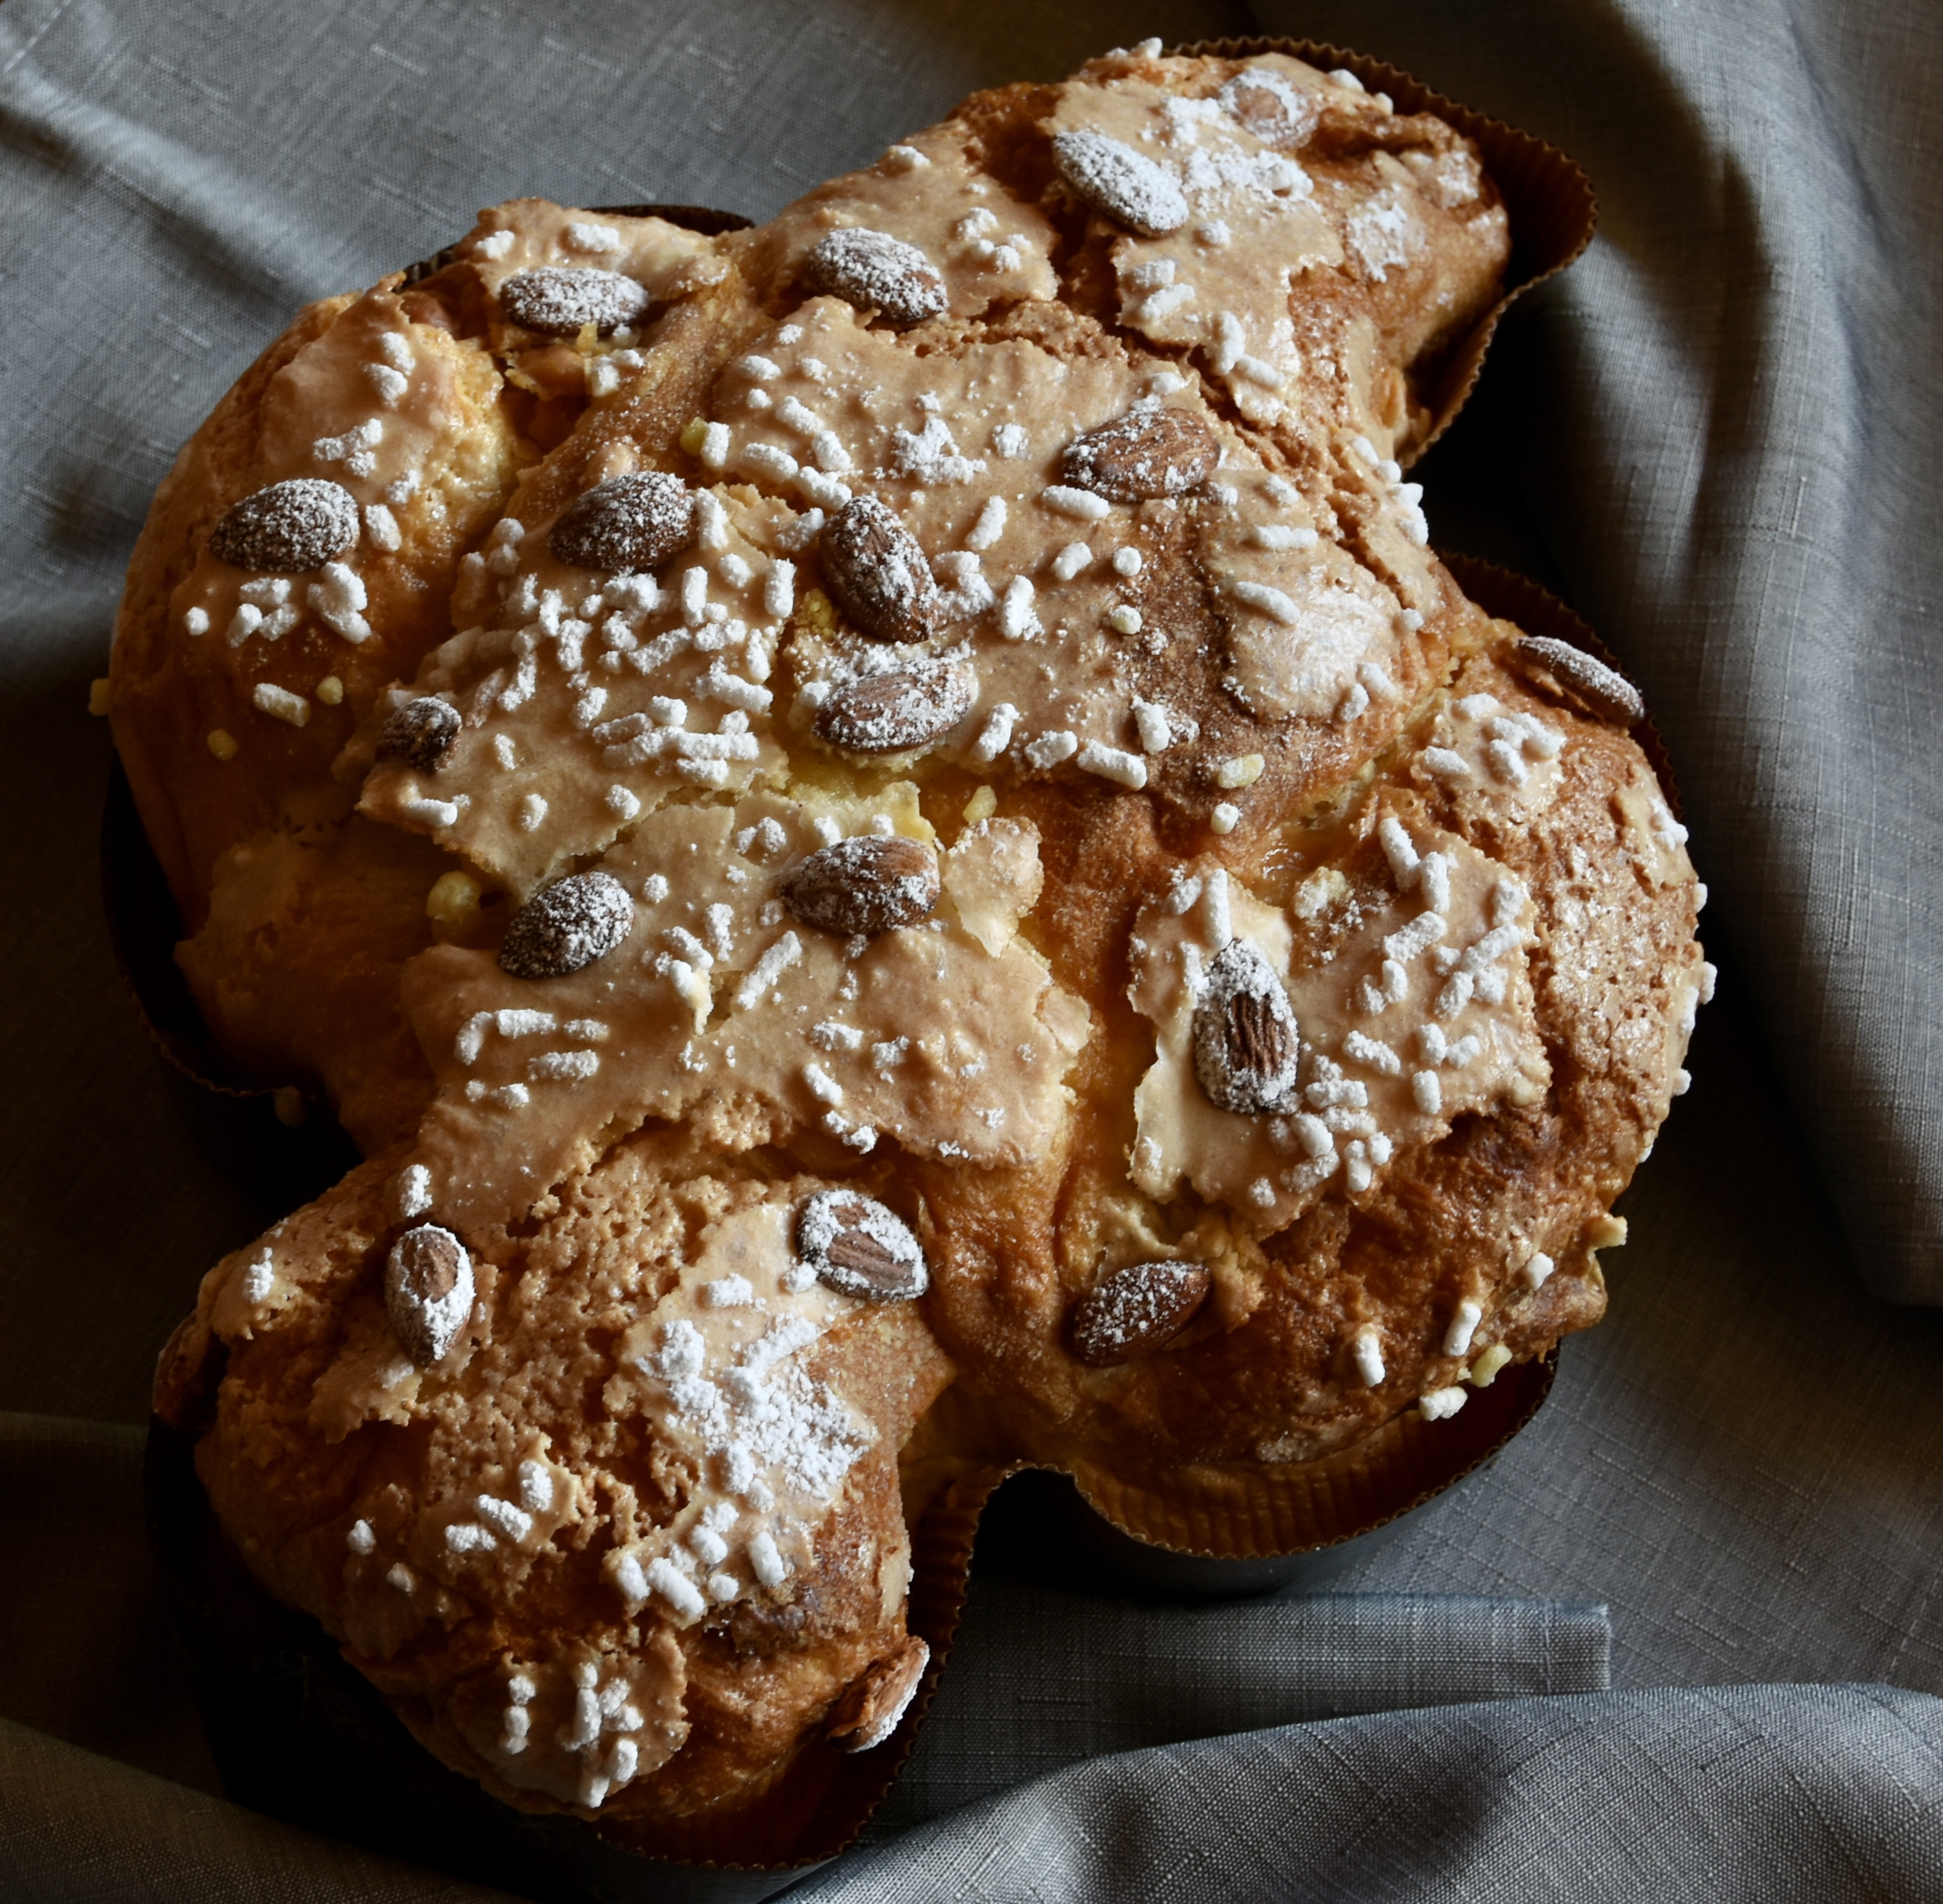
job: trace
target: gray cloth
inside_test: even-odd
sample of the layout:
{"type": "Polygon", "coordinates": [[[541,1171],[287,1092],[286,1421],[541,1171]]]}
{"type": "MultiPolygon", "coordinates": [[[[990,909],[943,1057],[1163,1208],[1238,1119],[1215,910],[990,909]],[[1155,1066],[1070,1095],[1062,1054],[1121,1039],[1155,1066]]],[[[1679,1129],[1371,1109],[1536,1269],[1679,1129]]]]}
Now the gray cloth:
{"type": "Polygon", "coordinates": [[[1602,1691],[1607,1686],[1610,1633],[1604,1607],[1465,1596],[1297,1595],[1192,1609],[1118,1602],[987,1575],[975,1578],[941,1687],[909,1765],[870,1829],[876,1838],[1070,1764],[1143,1747],[1316,1719],[1533,1694],[1602,1691]]]}
{"type": "Polygon", "coordinates": [[[975,1904],[1029,1899],[1238,1904],[1639,1904],[1642,1899],[1742,1904],[1935,1904],[1943,1874],[1943,1703],[1886,1687],[1758,1686],[1500,1703],[1258,1732],[1084,1764],[861,1854],[790,1891],[791,1904],[902,1904],[945,1897],[975,1904]]]}
{"type": "Polygon", "coordinates": [[[162,1778],[219,1793],[221,1783],[191,1703],[189,1678],[172,1632],[145,1538],[142,1495],[142,1431],[131,1425],[0,1412],[0,1715],[162,1778]]]}
{"type": "Polygon", "coordinates": [[[164,1899],[193,1904],[502,1904],[508,1895],[323,1838],[0,1718],[0,1896],[11,1904],[144,1904],[164,1899]]]}
{"type": "MultiPolygon", "coordinates": [[[[1452,1678],[1364,1679],[1338,1711],[1476,1697],[1488,1705],[1304,1724],[1208,1744],[1207,1734],[1309,1716],[1334,1696],[1303,1650],[1328,1609],[1063,1613],[1057,1598],[979,1602],[901,1814],[911,1816],[1083,1752],[1184,1737],[1203,1743],[1089,1761],[932,1823],[811,1881],[821,1893],[1903,1897],[1935,1817],[1942,1657],[1943,1316],[1887,1307],[1862,1290],[1939,1300],[1935,794],[1929,769],[1936,425],[1935,17],[1882,1],[1702,8],[1375,0],[1293,10],[1261,0],[1263,26],[1357,44],[1573,149],[1601,191],[1606,236],[1502,341],[1472,412],[1422,470],[1439,541],[1532,567],[1576,601],[1645,682],[1681,764],[1724,981],[1691,1059],[1696,1080],[1626,1203],[1634,1244],[1611,1257],[1613,1314],[1567,1351],[1554,1399],[1502,1458],[1335,1583],[1418,1622],[1450,1616],[1453,1595],[1495,1601],[1452,1678]],[[1527,1646],[1547,1616],[1505,1602],[1610,1604],[1613,1695],[1544,1697],[1527,1646]],[[1813,1680],[1889,1682],[1905,1693],[1736,1686],[1813,1680]],[[1076,1703],[1029,1718],[1048,1682],[1076,1703]]],[[[0,434],[0,721],[16,819],[0,836],[6,891],[0,1208],[0,1408],[130,1427],[12,1421],[0,1439],[0,1898],[434,1895],[436,1880],[328,1854],[217,1802],[133,1543],[132,1448],[155,1354],[207,1264],[275,1214],[288,1183],[202,1147],[140,1040],[105,952],[92,872],[106,735],[83,714],[129,544],[173,449],[296,303],[435,250],[497,195],[533,189],[582,204],[686,200],[763,214],[990,81],[1057,73],[1114,41],[1250,30],[1239,6],[766,0],[490,8],[413,0],[11,0],[0,12],[0,256],[8,431],[0,434]]]]}

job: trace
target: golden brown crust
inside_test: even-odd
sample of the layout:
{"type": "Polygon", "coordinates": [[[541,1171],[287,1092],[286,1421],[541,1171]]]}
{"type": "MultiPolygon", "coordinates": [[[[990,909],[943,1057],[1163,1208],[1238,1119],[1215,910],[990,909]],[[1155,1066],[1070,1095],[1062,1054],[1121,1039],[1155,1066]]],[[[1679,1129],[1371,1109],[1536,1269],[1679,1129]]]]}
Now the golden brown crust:
{"type": "Polygon", "coordinates": [[[186,776],[192,786],[213,777],[192,750],[206,747],[206,732],[184,692],[178,641],[170,625],[170,603],[210,528],[239,493],[229,468],[247,456],[252,424],[269,383],[304,347],[323,334],[352,299],[340,296],[308,306],[232,388],[181,452],[158,489],[134,551],[116,626],[111,666],[111,719],[117,747],[152,843],[186,920],[197,918],[210,868],[231,834],[226,828],[215,841],[204,840],[187,815],[193,797],[180,788],[186,776]]]}
{"type": "Polygon", "coordinates": [[[265,831],[231,848],[219,862],[201,926],[178,947],[177,957],[209,1027],[224,1046],[268,1080],[315,1078],[359,1149],[374,1155],[409,1138],[430,1100],[431,1078],[398,1001],[398,973],[406,962],[434,941],[426,897],[451,863],[427,841],[378,829],[354,815],[334,825],[265,831]]]}

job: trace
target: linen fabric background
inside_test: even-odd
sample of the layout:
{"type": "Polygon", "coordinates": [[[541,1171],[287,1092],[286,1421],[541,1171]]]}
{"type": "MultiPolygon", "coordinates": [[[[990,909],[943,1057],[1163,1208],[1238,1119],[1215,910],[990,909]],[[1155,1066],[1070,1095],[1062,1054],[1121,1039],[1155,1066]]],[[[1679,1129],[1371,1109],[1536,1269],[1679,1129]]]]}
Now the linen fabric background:
{"type": "Polygon", "coordinates": [[[941,114],[974,85],[1058,75],[1110,44],[1269,32],[1353,45],[1565,148],[1590,171],[1603,210],[1593,251],[1506,325],[1470,410],[1420,469],[1435,539],[1533,573],[1587,616],[1645,688],[1677,764],[1723,980],[1690,1061],[1696,1079],[1629,1197],[1607,1322],[1567,1345],[1553,1399],[1492,1469],[1345,1567],[1328,1596],[1192,1608],[1131,1603],[986,1569],[930,1727],[868,1846],[803,1881],[806,1898],[1918,1899],[1943,1889],[1943,793],[1932,764],[1943,539],[1929,448],[1943,433],[1941,15],[1890,0],[1646,2],[1085,0],[560,1],[9,0],[0,10],[0,659],[8,784],[0,1043],[0,1898],[483,1899],[484,1889],[260,1819],[222,1801],[143,1558],[137,1468],[152,1359],[207,1264],[278,1213],[292,1186],[202,1142],[139,1032],[107,954],[94,871],[109,742],[84,706],[104,662],[121,571],[158,478],[210,405],[299,305],[435,250],[499,196],[714,204],[759,217],[941,114]]]}

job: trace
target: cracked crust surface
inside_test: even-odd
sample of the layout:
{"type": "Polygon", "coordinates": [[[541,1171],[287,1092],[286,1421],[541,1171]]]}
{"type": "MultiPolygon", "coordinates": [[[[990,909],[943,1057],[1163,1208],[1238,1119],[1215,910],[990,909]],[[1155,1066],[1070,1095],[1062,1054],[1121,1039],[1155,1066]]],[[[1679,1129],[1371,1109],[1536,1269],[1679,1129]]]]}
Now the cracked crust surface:
{"type": "Polygon", "coordinates": [[[226,1350],[198,1463],[229,1534],[273,1591],[318,1614],[431,1748],[514,1804],[653,1822],[736,1803],[907,1646],[898,1453],[948,1383],[982,1448],[1112,1474],[1162,1497],[1349,1448],[1413,1408],[1429,1418],[1601,1313],[1610,1208],[1665,1113],[1707,969],[1683,835],[1628,732],[1561,698],[1437,562],[1403,470],[1441,353],[1492,305],[1510,243],[1498,196],[1460,135],[1277,54],[1237,61],[1131,56],[1096,63],[1064,85],[997,91],[754,230],[714,237],[526,200],[496,207],[420,282],[313,308],[226,401],[165,486],[130,577],[112,699],[137,797],[193,930],[182,961],[219,1037],[321,1081],[373,1162],[211,1274],[158,1390],[164,1416],[188,1420],[226,1350]],[[258,487],[324,468],[358,502],[365,537],[336,576],[250,577],[207,553],[213,524],[258,487]],[[922,1251],[929,1287],[881,1302],[819,1281],[796,1229],[809,1198],[844,1184],[922,1251]],[[385,1254],[422,1222],[463,1242],[477,1294],[453,1348],[419,1368],[385,1320],[385,1254]],[[1176,1334],[1120,1364],[1075,1353],[1072,1317],[1090,1290],[1134,1265],[1178,1261],[1208,1272],[1176,1334]],[[501,957],[509,920],[561,878],[597,870],[621,889],[599,957],[548,976],[501,957]],[[652,472],[691,499],[658,503],[652,567],[588,569],[608,544],[555,528],[598,485],[652,472]],[[520,275],[583,269],[625,275],[647,299],[633,324],[523,329],[520,275]],[[1115,141],[1177,183],[1132,225],[1061,178],[1052,141],[1073,131],[1115,141]],[[1236,940],[1294,1035],[1217,1104],[1196,1052],[1252,1052],[1264,1034],[1209,972],[1236,940]],[[422,756],[378,745],[395,710],[430,696],[455,711],[456,734],[422,756]],[[876,876],[871,839],[928,872],[898,899],[826,888],[876,876]],[[896,520],[843,542],[833,586],[821,537],[862,496],[896,520]],[[881,233],[862,273],[812,263],[843,229],[881,233]]]}

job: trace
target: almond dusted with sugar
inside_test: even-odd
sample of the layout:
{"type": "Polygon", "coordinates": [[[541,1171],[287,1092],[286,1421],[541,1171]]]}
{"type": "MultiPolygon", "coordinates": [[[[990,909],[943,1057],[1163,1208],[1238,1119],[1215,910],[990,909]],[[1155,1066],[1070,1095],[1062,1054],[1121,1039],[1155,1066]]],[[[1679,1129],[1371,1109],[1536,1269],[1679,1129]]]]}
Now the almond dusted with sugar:
{"type": "Polygon", "coordinates": [[[572,566],[597,570],[635,573],[650,570],[687,546],[694,537],[695,503],[692,493],[680,479],[663,471],[640,471],[612,478],[584,493],[557,518],[549,535],[549,548],[557,559],[572,566]]]}
{"type": "Polygon", "coordinates": [[[787,875],[780,885],[782,898],[793,915],[805,924],[835,934],[873,935],[920,922],[932,914],[939,896],[941,882],[937,854],[929,845],[895,834],[864,836],[840,840],[809,855],[787,875]]]}
{"type": "Polygon", "coordinates": [[[1180,496],[1205,482],[1218,465],[1220,449],[1207,423],[1198,415],[1178,408],[1137,407],[1076,439],[1064,453],[1063,468],[1067,483],[1118,502],[1131,503],[1180,496]]]}
{"type": "Polygon", "coordinates": [[[928,640],[935,630],[941,599],[921,545],[890,508],[876,498],[865,495],[845,504],[822,530],[818,543],[827,591],[840,609],[862,632],[873,640],[907,643],[928,640]]]}
{"type": "Polygon", "coordinates": [[[563,878],[534,896],[513,917],[498,958],[500,969],[514,978],[541,979],[565,977],[581,970],[615,949],[628,935],[635,918],[634,901],[619,881],[605,873],[594,871],[563,878]]]}
{"type": "Polygon", "coordinates": [[[897,671],[861,678],[834,693],[817,713],[812,726],[818,738],[848,751],[867,754],[892,754],[928,747],[942,738],[971,711],[978,696],[977,677],[968,667],[954,662],[922,669],[897,671]]]}
{"type": "Polygon", "coordinates": [[[797,1221],[794,1243],[797,1254],[825,1285],[843,1294],[870,1301],[907,1301],[922,1294],[929,1285],[929,1270],[923,1250],[910,1227],[886,1205],[855,1190],[842,1188],[819,1193],[806,1200],[797,1221]]]}
{"type": "Polygon", "coordinates": [[[930,1648],[923,1639],[913,1635],[895,1654],[876,1662],[844,1692],[833,1711],[827,1736],[843,1750],[853,1753],[871,1750],[889,1739],[919,1687],[930,1659],[930,1648]]]}
{"type": "Polygon", "coordinates": [[[1156,1352],[1177,1337],[1199,1310],[1212,1288],[1211,1273],[1199,1263],[1162,1259],[1128,1265],[1113,1271],[1081,1298],[1073,1311],[1069,1333],[1074,1355],[1088,1367],[1110,1367],[1156,1352]]]}
{"type": "Polygon", "coordinates": [[[1285,990],[1266,959],[1246,940],[1232,939],[1208,969],[1205,990],[1193,1015],[1195,1071],[1205,1093],[1218,1108],[1242,1114],[1255,1114],[1281,1109],[1294,1097],[1299,1076],[1300,1043],[1297,1024],[1285,990]]]}
{"type": "Polygon", "coordinates": [[[421,772],[435,772],[450,759],[456,746],[464,723],[456,707],[434,696],[419,696],[394,710],[382,725],[376,745],[376,757],[380,760],[398,758],[421,772]]]}
{"type": "Polygon", "coordinates": [[[270,484],[239,500],[222,516],[209,538],[208,551],[219,560],[253,573],[294,574],[315,570],[355,546],[360,536],[360,518],[356,500],[340,484],[321,478],[299,478],[270,484]]]}
{"type": "Polygon", "coordinates": [[[1144,237],[1159,237],[1179,229],[1189,218],[1190,207],[1173,171],[1119,140],[1099,132],[1083,129],[1061,132],[1052,140],[1054,162],[1063,180],[1082,201],[1101,214],[1144,237]]]}
{"type": "Polygon", "coordinates": [[[444,1359],[472,1311],[475,1291],[469,1254],[458,1236],[437,1224],[422,1224],[405,1232],[392,1247],[387,1260],[385,1282],[386,1312],[395,1334],[416,1365],[428,1368],[444,1359]]]}
{"type": "Polygon", "coordinates": [[[501,306],[508,319],[521,327],[549,336],[573,337],[590,324],[603,336],[631,323],[644,312],[650,302],[646,289],[635,279],[597,268],[550,266],[517,273],[508,278],[500,287],[501,306]]]}
{"type": "Polygon", "coordinates": [[[1557,637],[1521,635],[1511,650],[1513,663],[1528,680],[1567,704],[1588,710],[1601,717],[1626,725],[1641,719],[1645,711],[1642,697],[1630,681],[1592,655],[1557,637]]]}
{"type": "Polygon", "coordinates": [[[876,310],[894,329],[905,330],[944,312],[948,302],[941,275],[920,249],[888,234],[864,227],[830,232],[811,250],[803,266],[804,278],[812,290],[841,298],[856,308],[876,310]]]}
{"type": "Polygon", "coordinates": [[[1268,147],[1292,152],[1306,144],[1314,131],[1320,115],[1315,100],[1310,93],[1291,84],[1283,73],[1245,70],[1226,82],[1219,96],[1221,103],[1238,124],[1268,147]]]}

